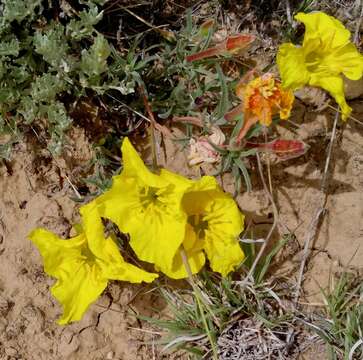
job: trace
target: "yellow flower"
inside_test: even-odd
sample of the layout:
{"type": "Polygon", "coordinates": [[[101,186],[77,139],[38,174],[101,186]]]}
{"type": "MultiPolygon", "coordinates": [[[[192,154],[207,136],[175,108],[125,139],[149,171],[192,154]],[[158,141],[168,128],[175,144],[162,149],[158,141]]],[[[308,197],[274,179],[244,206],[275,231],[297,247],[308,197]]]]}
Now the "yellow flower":
{"type": "Polygon", "coordinates": [[[186,189],[191,186],[192,182],[182,177],[162,169],[159,176],[148,170],[129,140],[125,138],[122,145],[123,165],[123,170],[121,174],[114,177],[111,189],[97,199],[101,215],[113,221],[121,231],[130,235],[130,244],[139,259],[155,264],[158,268],[170,268],[174,257],[183,241],[185,232],[186,214],[182,211],[181,200],[186,189]]]}
{"type": "Polygon", "coordinates": [[[295,90],[306,85],[320,87],[328,91],[340,106],[342,113],[342,119],[346,120],[352,110],[345,101],[342,73],[351,80],[357,80],[363,76],[363,56],[359,53],[354,44],[350,42],[350,32],[337,19],[321,12],[307,14],[299,13],[294,17],[305,25],[305,35],[301,48],[290,43],[281,44],[277,56],[277,62],[284,87],[295,90]]]}
{"type": "Polygon", "coordinates": [[[30,233],[29,238],[38,248],[43,258],[45,272],[58,280],[51,289],[51,294],[63,305],[63,316],[58,320],[58,324],[66,324],[70,322],[80,320],[88,308],[101,294],[106,287],[109,280],[120,280],[138,283],[143,281],[152,282],[158,275],[149,273],[125,262],[120,254],[117,246],[110,237],[105,239],[103,226],[95,203],[93,202],[81,208],[81,212],[83,223],[83,232],[68,240],[63,240],[51,232],[41,228],[35,229],[30,233]]]}
{"type": "Polygon", "coordinates": [[[268,126],[271,124],[273,115],[279,114],[280,118],[284,120],[289,117],[294,100],[294,94],[289,90],[283,90],[280,81],[276,79],[272,73],[266,73],[261,76],[254,79],[246,83],[246,79],[250,78],[252,74],[247,74],[247,78],[242,78],[236,88],[236,93],[243,103],[230,111],[226,116],[226,120],[231,119],[243,112],[244,116],[244,123],[237,137],[237,142],[241,141],[245,136],[251,127],[258,122],[264,126],[268,126]]]}
{"type": "MultiPolygon", "coordinates": [[[[183,208],[187,215],[187,220],[185,236],[183,244],[192,273],[196,273],[204,266],[206,254],[212,270],[220,273],[225,276],[244,260],[244,254],[239,243],[238,238],[243,229],[244,217],[240,212],[236,204],[229,194],[222,191],[216,181],[213,177],[206,176],[194,184],[184,195],[182,201],[183,208]]],[[[170,268],[161,267],[161,270],[170,277],[177,279],[187,277],[187,273],[180,254],[181,253],[177,253],[173,261],[173,266],[170,268]]]]}

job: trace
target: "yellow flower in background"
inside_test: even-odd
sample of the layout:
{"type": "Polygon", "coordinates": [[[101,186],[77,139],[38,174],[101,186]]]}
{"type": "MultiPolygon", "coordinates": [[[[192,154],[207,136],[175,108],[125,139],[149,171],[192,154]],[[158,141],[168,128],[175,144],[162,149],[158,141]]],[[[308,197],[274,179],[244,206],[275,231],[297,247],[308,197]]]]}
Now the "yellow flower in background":
{"type": "Polygon", "coordinates": [[[187,217],[181,206],[181,199],[186,189],[192,185],[192,181],[162,169],[160,175],[154,174],[147,169],[142,160],[127,138],[125,138],[122,145],[123,167],[121,174],[113,177],[113,183],[111,189],[97,199],[101,216],[110,219],[118,226],[121,231],[130,235],[130,244],[139,259],[155,264],[158,268],[171,268],[173,259],[183,242],[187,217]]]}
{"type": "Polygon", "coordinates": [[[135,283],[146,282],[152,282],[158,275],[149,273],[130,264],[125,262],[120,254],[117,246],[110,237],[105,240],[103,225],[97,209],[97,205],[93,202],[81,208],[81,212],[83,224],[83,232],[68,240],[63,240],[51,232],[41,228],[34,229],[29,236],[31,240],[37,247],[44,260],[44,269],[47,274],[57,279],[51,290],[52,295],[63,305],[63,314],[57,323],[62,324],[80,320],[88,308],[101,294],[106,287],[109,280],[121,280],[135,283]]]}
{"type": "MultiPolygon", "coordinates": [[[[224,277],[243,261],[244,254],[240,246],[238,238],[243,229],[244,217],[240,212],[235,202],[230,195],[224,192],[213,177],[206,176],[194,184],[184,195],[182,201],[183,208],[187,215],[186,231],[183,246],[185,250],[192,273],[197,273],[203,266],[205,262],[205,255],[208,259],[212,270],[221,273],[224,277]]],[[[187,273],[179,252],[174,258],[173,265],[170,269],[162,267],[160,270],[173,279],[178,279],[187,277],[187,273]]]]}
{"type": "Polygon", "coordinates": [[[343,24],[333,17],[321,12],[307,14],[299,13],[295,16],[295,19],[305,24],[305,33],[302,47],[289,43],[282,44],[279,49],[277,56],[277,62],[281,76],[283,87],[295,90],[305,85],[309,85],[322,88],[329,92],[339,105],[342,112],[342,119],[346,120],[350,113],[351,109],[346,102],[344,92],[344,86],[342,74],[352,80],[357,80],[361,78],[363,74],[363,57],[350,40],[351,33],[345,28],[343,24]]]}

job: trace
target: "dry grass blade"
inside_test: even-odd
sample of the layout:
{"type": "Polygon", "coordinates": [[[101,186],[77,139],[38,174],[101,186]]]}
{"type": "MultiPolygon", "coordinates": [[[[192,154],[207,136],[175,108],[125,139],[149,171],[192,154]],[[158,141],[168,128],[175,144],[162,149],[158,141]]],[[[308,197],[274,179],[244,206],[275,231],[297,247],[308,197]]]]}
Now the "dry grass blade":
{"type": "Polygon", "coordinates": [[[355,358],[353,357],[355,352],[358,348],[359,346],[363,346],[363,338],[361,339],[360,339],[354,344],[349,353],[349,360],[353,360],[355,358]]]}

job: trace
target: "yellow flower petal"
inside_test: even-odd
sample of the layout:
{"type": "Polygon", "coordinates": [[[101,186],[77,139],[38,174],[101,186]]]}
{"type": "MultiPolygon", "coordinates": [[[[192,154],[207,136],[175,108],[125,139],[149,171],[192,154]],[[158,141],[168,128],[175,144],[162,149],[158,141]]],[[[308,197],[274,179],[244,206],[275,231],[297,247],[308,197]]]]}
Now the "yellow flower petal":
{"type": "Polygon", "coordinates": [[[160,172],[160,178],[167,181],[170,184],[172,184],[180,189],[184,189],[188,188],[193,185],[194,182],[178,174],[169,171],[165,169],[161,169],[160,172]]]}
{"type": "Polygon", "coordinates": [[[105,239],[102,222],[98,212],[98,205],[95,201],[81,208],[81,213],[83,221],[82,232],[77,236],[68,240],[63,240],[54,234],[44,229],[35,229],[29,236],[30,240],[37,246],[43,258],[45,272],[51,276],[55,277],[57,281],[51,290],[52,294],[63,305],[63,314],[58,323],[63,324],[80,320],[87,309],[101,294],[107,285],[108,279],[115,279],[133,282],[153,281],[157,275],[148,273],[124,261],[116,245],[111,238],[105,239]]]}
{"type": "Polygon", "coordinates": [[[165,268],[170,268],[174,257],[183,241],[185,233],[185,219],[184,214],[178,214],[176,213],[174,218],[171,214],[167,216],[163,215],[154,217],[145,217],[142,222],[136,221],[131,221],[128,225],[129,233],[131,234],[130,245],[141,260],[153,263],[160,267],[165,268]]]}
{"type": "Polygon", "coordinates": [[[92,303],[96,301],[106,287],[107,285],[107,279],[102,276],[100,268],[96,269],[96,266],[92,266],[82,263],[78,263],[70,261],[65,261],[60,268],[62,275],[58,276],[58,280],[51,290],[52,295],[63,305],[63,316],[57,321],[61,325],[75,321],[79,321],[92,303]]]}
{"type": "Polygon", "coordinates": [[[101,216],[110,219],[119,227],[122,232],[130,234],[130,245],[141,260],[153,263],[161,268],[171,268],[174,257],[184,238],[186,219],[186,215],[181,208],[181,199],[185,190],[193,184],[193,182],[163,169],[159,175],[152,174],[145,166],[137,153],[128,140],[125,139],[122,147],[124,163],[124,169],[121,175],[115,176],[111,189],[97,199],[101,216]]]}
{"type": "Polygon", "coordinates": [[[321,78],[312,76],[309,84],[313,86],[317,86],[322,88],[329,92],[338,104],[340,107],[342,114],[342,121],[346,121],[352,110],[346,102],[344,94],[344,84],[342,78],[339,76],[334,76],[321,78]]]}
{"type": "Polygon", "coordinates": [[[305,24],[305,33],[303,47],[306,42],[312,39],[321,39],[322,46],[329,46],[333,48],[340,47],[346,45],[349,41],[351,35],[350,33],[339,20],[322,12],[316,12],[307,14],[303,13],[298,13],[295,17],[295,19],[305,24]]]}
{"type": "Polygon", "coordinates": [[[65,324],[69,322],[80,320],[90,304],[98,298],[107,285],[107,279],[102,276],[100,269],[97,263],[89,264],[86,243],[86,239],[83,234],[69,240],[63,240],[59,238],[54,234],[44,229],[36,229],[28,236],[31,240],[38,248],[44,260],[44,268],[46,273],[56,278],[57,281],[51,290],[52,294],[63,305],[63,315],[58,321],[59,324],[65,324]]]}
{"type": "Polygon", "coordinates": [[[206,215],[203,220],[208,221],[208,223],[210,230],[206,231],[206,241],[211,233],[212,239],[216,235],[227,240],[231,238],[233,242],[238,242],[238,237],[243,230],[244,226],[244,217],[239,210],[237,205],[231,196],[221,190],[213,195],[213,201],[211,201],[206,210],[206,215]]]}
{"type": "Polygon", "coordinates": [[[343,73],[346,77],[352,80],[358,80],[362,77],[363,73],[363,56],[358,51],[354,44],[350,43],[335,52],[333,56],[328,56],[326,60],[326,66],[331,68],[335,68],[339,73],[343,73]]]}
{"type": "Polygon", "coordinates": [[[243,229],[243,222],[244,218],[233,199],[228,195],[221,191],[211,204],[208,212],[204,219],[208,224],[208,229],[205,236],[205,244],[204,248],[210,263],[212,270],[221,273],[224,277],[243,261],[244,255],[239,243],[238,237],[243,229]]]}
{"type": "Polygon", "coordinates": [[[245,256],[238,242],[235,240],[228,242],[223,238],[219,237],[209,237],[206,242],[205,251],[209,260],[211,267],[213,271],[221,273],[221,275],[225,277],[231,272],[239,265],[243,262],[245,256]]]}
{"type": "Polygon", "coordinates": [[[302,87],[308,83],[309,79],[309,74],[306,68],[305,63],[305,57],[303,48],[297,47],[290,43],[285,43],[280,46],[277,55],[277,62],[282,81],[282,87],[290,89],[295,90],[302,87]]]}
{"type": "Polygon", "coordinates": [[[157,175],[148,170],[144,163],[135,149],[127,137],[123,139],[122,147],[121,147],[123,162],[123,170],[122,174],[128,177],[132,177],[136,179],[141,179],[145,183],[152,187],[160,186],[160,184],[167,185],[167,182],[162,179],[157,175]]]}
{"type": "MultiPolygon", "coordinates": [[[[187,272],[180,253],[179,252],[174,256],[173,264],[171,268],[160,268],[161,271],[169,277],[173,279],[180,279],[187,278],[188,274],[187,272]]],[[[188,263],[191,270],[192,274],[198,273],[205,264],[205,256],[202,250],[198,251],[191,250],[189,251],[186,250],[186,254],[188,259],[188,263]]]]}
{"type": "Polygon", "coordinates": [[[45,229],[37,228],[30,233],[28,237],[37,247],[44,261],[44,269],[47,274],[56,277],[60,274],[59,266],[65,261],[78,261],[81,257],[81,250],[84,246],[86,240],[83,234],[77,236],[71,239],[67,240],[60,239],[58,236],[45,229]]]}
{"type": "Polygon", "coordinates": [[[80,208],[80,212],[83,220],[85,234],[88,240],[88,245],[90,249],[100,260],[100,266],[102,270],[102,275],[111,280],[120,280],[130,282],[132,283],[151,282],[159,276],[157,274],[149,273],[135,266],[124,261],[116,244],[110,237],[106,239],[104,237],[104,230],[99,211],[98,202],[94,201],[80,208]]]}
{"type": "Polygon", "coordinates": [[[291,111],[295,98],[293,93],[291,92],[293,91],[286,90],[288,91],[283,91],[283,95],[282,93],[281,98],[279,113],[280,117],[281,120],[285,120],[289,118],[291,113],[291,111]]]}
{"type": "MultiPolygon", "coordinates": [[[[192,274],[198,273],[205,263],[205,256],[203,252],[204,242],[199,239],[196,233],[190,225],[191,224],[186,225],[185,237],[183,243],[183,248],[186,254],[188,261],[192,274]]],[[[169,277],[175,279],[180,279],[188,277],[186,269],[180,253],[181,247],[176,254],[173,259],[172,268],[167,268],[163,267],[159,269],[169,277]]]]}
{"type": "Polygon", "coordinates": [[[219,186],[215,178],[211,176],[203,176],[200,180],[194,183],[194,184],[183,197],[182,202],[183,208],[186,209],[187,213],[191,214],[195,214],[203,212],[206,205],[209,200],[208,192],[215,190],[219,188],[219,186]],[[205,194],[202,197],[201,194],[205,194]]]}
{"type": "Polygon", "coordinates": [[[150,194],[150,199],[141,200],[142,196],[148,197],[148,193],[142,193],[143,190],[139,188],[135,179],[128,179],[126,178],[124,182],[119,179],[114,181],[112,188],[97,200],[100,205],[100,212],[103,217],[110,219],[119,227],[122,232],[130,234],[130,244],[136,254],[141,260],[153,263],[161,267],[171,267],[172,262],[175,255],[184,238],[186,216],[181,210],[180,205],[182,193],[171,188],[157,188],[154,200],[150,194]]]}
{"type": "Polygon", "coordinates": [[[223,192],[219,187],[216,182],[209,179],[205,179],[203,185],[202,180],[192,187],[193,191],[188,192],[184,195],[183,202],[183,206],[188,216],[188,223],[195,233],[192,236],[188,230],[186,233],[190,240],[186,239],[184,243],[188,245],[189,251],[203,247],[211,266],[212,270],[219,272],[225,276],[244,260],[244,255],[238,241],[238,237],[243,229],[243,224],[244,218],[231,196],[223,192]]]}

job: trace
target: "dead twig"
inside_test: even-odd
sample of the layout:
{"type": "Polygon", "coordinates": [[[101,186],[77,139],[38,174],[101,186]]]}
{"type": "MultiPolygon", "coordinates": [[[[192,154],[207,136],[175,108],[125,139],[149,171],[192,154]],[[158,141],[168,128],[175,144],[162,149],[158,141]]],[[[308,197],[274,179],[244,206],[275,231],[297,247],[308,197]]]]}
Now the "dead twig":
{"type": "Polygon", "coordinates": [[[150,120],[151,126],[150,125],[151,132],[150,136],[151,142],[152,158],[153,162],[153,168],[154,172],[157,169],[158,165],[156,150],[155,128],[156,122],[156,121],[148,101],[147,97],[143,88],[141,87],[140,89],[146,111],[147,111],[150,120]]]}
{"type": "Polygon", "coordinates": [[[293,21],[291,11],[290,1],[289,0],[285,0],[286,2],[286,11],[287,19],[290,25],[293,25],[293,21]]]}
{"type": "Polygon", "coordinates": [[[361,0],[360,1],[360,6],[361,8],[360,15],[357,22],[353,40],[356,45],[358,46],[359,44],[359,36],[361,24],[363,16],[363,1],[361,0]]]}
{"type": "Polygon", "coordinates": [[[328,152],[325,164],[324,171],[321,183],[321,189],[322,195],[317,209],[310,223],[309,230],[305,238],[303,254],[302,261],[300,267],[298,278],[297,286],[295,292],[294,301],[294,305],[297,306],[300,294],[304,271],[307,260],[310,254],[310,245],[313,238],[315,238],[318,228],[319,221],[321,217],[324,212],[328,195],[326,189],[327,191],[327,176],[329,168],[330,162],[334,141],[336,134],[337,123],[339,118],[339,112],[337,112],[335,117],[328,150],[328,152]]]}

